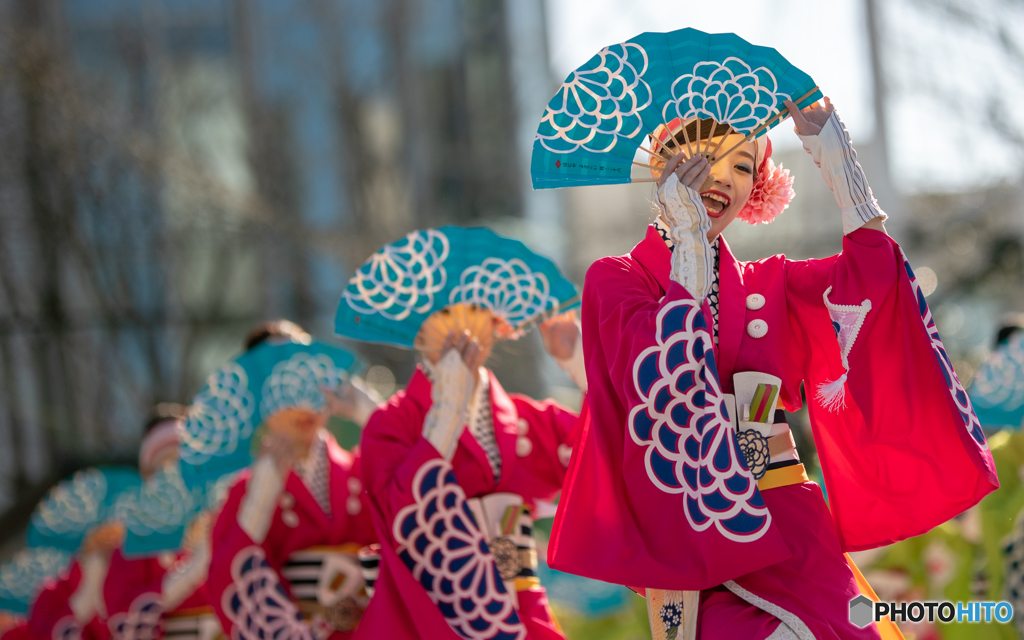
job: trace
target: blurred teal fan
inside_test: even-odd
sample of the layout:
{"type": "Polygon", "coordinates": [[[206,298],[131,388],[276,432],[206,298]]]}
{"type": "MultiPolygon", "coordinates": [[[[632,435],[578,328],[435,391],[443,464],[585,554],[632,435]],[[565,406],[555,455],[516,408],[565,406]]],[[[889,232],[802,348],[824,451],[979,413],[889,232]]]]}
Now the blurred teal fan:
{"type": "Polygon", "coordinates": [[[308,344],[290,341],[282,343],[264,343],[228,362],[210,376],[189,407],[179,451],[182,475],[186,488],[202,487],[249,465],[252,460],[250,441],[257,428],[272,414],[290,408],[302,408],[317,412],[322,410],[326,402],[322,389],[335,389],[343,385],[360,365],[354,355],[341,348],[315,341],[308,344]]]}
{"type": "Polygon", "coordinates": [[[416,231],[376,252],[356,271],[343,294],[335,318],[335,333],[348,338],[412,349],[423,322],[435,312],[453,306],[468,309],[485,309],[505,321],[511,330],[523,327],[545,315],[570,306],[576,295],[576,289],[549,259],[536,254],[519,241],[502,237],[487,229],[447,226],[416,231]]]}
{"type": "MultiPolygon", "coordinates": [[[[624,43],[608,46],[570,74],[546,107],[536,134],[530,169],[535,189],[632,182],[631,173],[635,155],[648,134],[667,124],[678,132],[679,122],[688,123],[697,118],[727,126],[751,139],[762,135],[785,118],[784,100],[793,99],[802,109],[822,97],[813,80],[772,48],[754,46],[734,34],[710,34],[688,28],[666,33],[643,33],[624,43]]],[[[716,130],[709,124],[703,125],[709,131],[716,130]]],[[[705,146],[704,155],[714,155],[705,146]]]]}
{"type": "Polygon", "coordinates": [[[129,496],[122,508],[126,534],[124,546],[125,554],[131,556],[156,554],[161,551],[179,549],[187,526],[203,505],[203,497],[201,488],[190,489],[185,485],[179,464],[173,464],[165,467],[151,476],[134,492],[129,496]]]}
{"type": "Polygon", "coordinates": [[[72,556],[71,551],[49,547],[23,548],[9,560],[0,565],[0,612],[7,612],[19,615],[27,615],[34,598],[44,580],[56,576],[70,563],[72,556]]]}
{"type": "Polygon", "coordinates": [[[978,369],[969,391],[969,395],[980,423],[987,428],[1004,428],[1021,429],[1024,424],[1024,331],[1019,331],[1013,334],[988,357],[978,369]]]}
{"type": "Polygon", "coordinates": [[[125,467],[104,467],[86,468],[54,486],[32,514],[27,534],[28,545],[32,547],[50,547],[71,551],[77,551],[84,538],[93,527],[109,519],[121,517],[118,511],[119,498],[140,486],[141,480],[136,470],[125,467]]]}

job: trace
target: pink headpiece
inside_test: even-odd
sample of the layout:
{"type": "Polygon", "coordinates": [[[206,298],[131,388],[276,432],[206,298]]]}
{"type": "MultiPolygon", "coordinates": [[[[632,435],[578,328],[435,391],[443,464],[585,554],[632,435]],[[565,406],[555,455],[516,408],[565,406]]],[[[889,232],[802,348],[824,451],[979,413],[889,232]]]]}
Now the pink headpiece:
{"type": "Polygon", "coordinates": [[[771,158],[772,148],[770,140],[765,136],[764,157],[760,162],[750,197],[737,217],[750,224],[769,223],[780,213],[788,207],[795,193],[792,187],[793,179],[789,172],[780,165],[776,166],[771,158]]]}

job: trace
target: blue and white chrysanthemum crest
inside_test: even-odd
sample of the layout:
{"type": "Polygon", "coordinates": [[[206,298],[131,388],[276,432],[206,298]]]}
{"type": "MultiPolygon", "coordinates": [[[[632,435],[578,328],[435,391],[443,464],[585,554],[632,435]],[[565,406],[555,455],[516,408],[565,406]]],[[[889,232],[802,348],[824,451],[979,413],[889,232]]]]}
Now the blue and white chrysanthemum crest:
{"type": "Polygon", "coordinates": [[[0,567],[0,611],[9,611],[16,614],[26,614],[43,581],[56,575],[68,565],[72,555],[69,551],[48,547],[22,549],[0,567]]]}

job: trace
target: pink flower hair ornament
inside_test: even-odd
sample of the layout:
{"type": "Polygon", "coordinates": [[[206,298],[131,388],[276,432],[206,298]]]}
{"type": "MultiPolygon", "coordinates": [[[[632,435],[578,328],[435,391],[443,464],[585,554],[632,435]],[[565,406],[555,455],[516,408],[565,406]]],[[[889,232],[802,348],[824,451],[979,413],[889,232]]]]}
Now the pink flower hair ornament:
{"type": "Polygon", "coordinates": [[[760,223],[765,224],[772,222],[776,216],[788,207],[795,193],[792,187],[793,183],[793,178],[788,170],[774,164],[771,158],[772,148],[770,140],[766,138],[764,157],[761,161],[751,194],[746,204],[736,217],[752,225],[760,223]]]}

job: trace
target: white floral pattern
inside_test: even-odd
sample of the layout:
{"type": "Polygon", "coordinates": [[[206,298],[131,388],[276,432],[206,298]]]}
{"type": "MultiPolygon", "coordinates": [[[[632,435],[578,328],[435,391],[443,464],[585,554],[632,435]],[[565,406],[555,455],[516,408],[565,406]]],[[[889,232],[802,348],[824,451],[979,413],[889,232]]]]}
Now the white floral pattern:
{"type": "Polygon", "coordinates": [[[0,600],[23,602],[27,611],[42,581],[58,574],[69,562],[72,556],[69,552],[48,547],[25,548],[16,553],[12,559],[0,566],[0,600]]]}
{"type": "Polygon", "coordinates": [[[206,387],[198,394],[189,408],[179,452],[184,461],[195,466],[207,461],[214,455],[225,455],[236,451],[239,441],[250,438],[253,430],[252,416],[255,409],[255,400],[248,389],[248,376],[244,368],[231,361],[209,376],[206,387]]]}
{"type": "Polygon", "coordinates": [[[691,73],[680,76],[673,82],[671,89],[672,99],[665,104],[662,114],[666,122],[675,118],[685,121],[695,116],[729,125],[738,132],[748,133],[778,111],[779,106],[791,96],[777,92],[778,84],[772,72],[764,66],[754,69],[737,57],[729,57],[722,62],[704,61],[696,63],[691,73]]]}
{"type": "Polygon", "coordinates": [[[460,276],[460,284],[453,288],[449,296],[449,303],[461,303],[477,305],[491,310],[514,326],[523,321],[555,308],[559,301],[550,294],[550,284],[545,274],[531,271],[525,262],[517,258],[509,260],[497,258],[486,258],[482,264],[465,269],[460,276]]]}
{"type": "Polygon", "coordinates": [[[979,368],[974,379],[971,396],[977,405],[985,408],[1000,407],[1008,411],[1017,410],[1024,402],[1024,332],[1018,332],[1010,337],[1005,346],[998,348],[979,368]]]}
{"type": "Polygon", "coordinates": [[[144,592],[135,598],[130,605],[127,612],[121,612],[111,615],[107,622],[113,640],[155,640],[163,636],[163,611],[160,594],[153,592],[144,592]]]}
{"type": "Polygon", "coordinates": [[[628,417],[628,430],[633,442],[645,449],[645,465],[650,480],[659,490],[672,494],[683,494],[686,519],[697,532],[713,526],[725,537],[736,542],[752,542],[762,537],[770,525],[771,517],[739,448],[735,431],[731,424],[718,377],[711,336],[700,308],[693,299],[668,303],[659,313],[656,320],[656,344],[639,353],[633,368],[634,385],[641,402],[633,407],[628,417]]]}
{"type": "Polygon", "coordinates": [[[648,68],[647,52],[639,45],[632,43],[622,43],[604,48],[585,65],[572,73],[549,103],[542,118],[537,138],[544,147],[553,153],[570,153],[582,148],[594,152],[607,152],[613,148],[620,137],[631,138],[641,132],[644,126],[639,113],[652,103],[651,87],[642,79],[648,68]]]}
{"type": "Polygon", "coordinates": [[[333,391],[348,380],[348,372],[338,368],[327,354],[294,353],[288,360],[276,363],[270,375],[264,382],[261,395],[261,415],[265,419],[279,411],[291,408],[302,408],[319,412],[324,405],[323,387],[333,391]]]}
{"type": "Polygon", "coordinates": [[[466,502],[465,494],[457,482],[450,464],[439,458],[424,463],[413,479],[414,503],[403,508],[394,519],[393,534],[397,543],[396,553],[421,584],[453,630],[461,637],[477,640],[526,640],[526,630],[505,587],[487,543],[466,502]]]}
{"type": "Polygon", "coordinates": [[[984,433],[973,408],[972,402],[958,378],[942,342],[929,307],[914,274],[906,254],[901,248],[900,250],[906,272],[909,278],[922,320],[930,339],[930,343],[947,385],[947,389],[960,414],[964,427],[983,450],[987,450],[988,446],[984,433]]]}
{"type": "Polygon", "coordinates": [[[155,534],[170,534],[182,528],[197,504],[197,497],[186,487],[178,465],[170,465],[150,478],[137,491],[129,494],[123,507],[123,521],[127,529],[133,534],[140,536],[147,536],[155,534]]]}
{"type": "Polygon", "coordinates": [[[86,529],[95,524],[101,519],[104,502],[108,488],[107,479],[99,469],[87,469],[78,472],[69,480],[62,482],[52,489],[32,515],[32,522],[36,529],[45,535],[59,536],[84,533],[86,529]]]}
{"type": "Polygon", "coordinates": [[[222,609],[232,624],[230,634],[232,640],[314,640],[310,628],[301,622],[297,606],[292,601],[282,585],[277,575],[267,562],[261,547],[251,546],[242,549],[232,561],[231,574],[233,582],[222,594],[222,609]]]}
{"type": "Polygon", "coordinates": [[[350,307],[359,313],[370,314],[378,313],[391,320],[403,320],[413,313],[426,313],[433,308],[435,294],[444,288],[447,276],[444,264],[449,254],[449,240],[442,232],[432,229],[410,233],[401,241],[385,246],[370,258],[351,279],[343,295],[350,307]]]}

